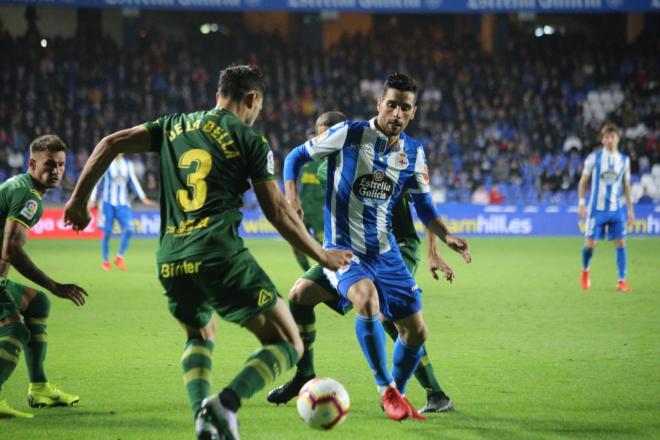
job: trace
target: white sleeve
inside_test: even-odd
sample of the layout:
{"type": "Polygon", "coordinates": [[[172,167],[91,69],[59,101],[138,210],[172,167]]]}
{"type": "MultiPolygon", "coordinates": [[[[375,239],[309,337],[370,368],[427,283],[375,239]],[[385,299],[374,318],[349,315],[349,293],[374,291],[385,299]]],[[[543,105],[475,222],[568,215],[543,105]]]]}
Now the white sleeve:
{"type": "Polygon", "coordinates": [[[89,201],[96,202],[98,190],[99,186],[101,186],[104,180],[106,175],[104,173],[101,178],[94,187],[89,199],[89,201]]]}
{"type": "Polygon", "coordinates": [[[132,185],[131,185],[140,200],[145,200],[146,196],[135,173],[132,161],[128,161],[128,166],[129,178],[132,185]]]}
{"type": "Polygon", "coordinates": [[[348,121],[344,121],[330,128],[320,135],[308,141],[304,144],[306,150],[313,160],[319,160],[339,150],[344,146],[348,133],[350,127],[348,121]]]}
{"type": "Polygon", "coordinates": [[[595,163],[595,154],[591,152],[585,161],[585,162],[582,174],[584,176],[591,176],[595,163]]]}
{"type": "Polygon", "coordinates": [[[625,164],[624,176],[624,180],[625,182],[630,183],[631,175],[631,171],[630,158],[628,157],[626,157],[625,164]]]}
{"type": "Polygon", "coordinates": [[[420,144],[417,149],[417,153],[416,157],[414,175],[410,180],[408,186],[410,193],[417,194],[430,193],[430,179],[429,179],[427,163],[423,148],[420,144]]]}

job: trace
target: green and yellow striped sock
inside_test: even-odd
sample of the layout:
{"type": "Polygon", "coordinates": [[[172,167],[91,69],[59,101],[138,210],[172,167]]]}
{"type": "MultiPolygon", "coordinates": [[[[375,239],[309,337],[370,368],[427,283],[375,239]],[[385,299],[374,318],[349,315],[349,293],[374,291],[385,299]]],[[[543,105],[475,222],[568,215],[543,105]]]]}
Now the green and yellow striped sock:
{"type": "Polygon", "coordinates": [[[295,364],[298,359],[298,355],[294,347],[290,342],[282,342],[263,346],[260,350],[251,355],[247,360],[243,369],[232,381],[227,388],[235,393],[238,398],[242,400],[248,399],[257,392],[272,382],[284,371],[289,369],[295,364]]]}
{"type": "Polygon", "coordinates": [[[18,362],[21,350],[26,346],[30,333],[25,324],[18,322],[14,322],[0,327],[0,387],[3,385],[13,372],[18,362]]]}
{"type": "Polygon", "coordinates": [[[47,378],[44,369],[47,347],[47,319],[49,315],[50,307],[50,301],[44,292],[40,292],[33,298],[25,312],[25,322],[31,333],[30,339],[25,350],[25,356],[28,373],[31,383],[42,383],[47,382],[47,378]]]}
{"type": "Polygon", "coordinates": [[[185,385],[189,401],[194,415],[200,410],[202,400],[212,394],[211,387],[212,359],[212,355],[214,347],[214,343],[210,341],[204,341],[200,339],[189,339],[186,344],[181,360],[182,371],[185,385]]]}
{"type": "Polygon", "coordinates": [[[315,315],[314,306],[302,305],[289,301],[289,308],[297,325],[300,335],[304,345],[304,352],[297,364],[297,369],[296,374],[302,377],[310,377],[315,375],[313,346],[316,338],[315,320],[315,315]]]}

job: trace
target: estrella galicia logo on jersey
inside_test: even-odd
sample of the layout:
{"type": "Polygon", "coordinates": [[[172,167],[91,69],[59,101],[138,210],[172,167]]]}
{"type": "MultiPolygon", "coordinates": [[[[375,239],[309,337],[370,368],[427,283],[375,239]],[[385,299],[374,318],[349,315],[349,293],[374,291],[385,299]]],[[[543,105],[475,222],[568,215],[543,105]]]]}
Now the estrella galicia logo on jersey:
{"type": "Polygon", "coordinates": [[[353,187],[353,192],[358,199],[368,206],[374,206],[382,204],[390,198],[394,190],[394,182],[381,171],[379,170],[371,174],[366,174],[359,177],[355,180],[353,187]]]}
{"type": "Polygon", "coordinates": [[[38,210],[38,205],[36,201],[32,200],[28,200],[20,212],[21,216],[28,220],[32,220],[37,212],[38,210]]]}
{"type": "Polygon", "coordinates": [[[601,178],[607,185],[612,184],[616,182],[619,176],[614,170],[608,169],[601,173],[601,178]]]}

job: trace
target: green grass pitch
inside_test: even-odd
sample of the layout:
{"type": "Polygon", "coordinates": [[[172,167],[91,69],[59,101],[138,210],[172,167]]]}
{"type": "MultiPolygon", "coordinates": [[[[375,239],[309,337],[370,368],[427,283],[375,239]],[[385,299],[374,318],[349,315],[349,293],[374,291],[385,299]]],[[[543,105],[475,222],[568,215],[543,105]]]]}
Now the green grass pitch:
{"type": "MultiPolygon", "coordinates": [[[[458,274],[454,285],[433,281],[422,263],[417,279],[424,292],[424,315],[431,334],[427,346],[440,381],[457,406],[453,413],[431,415],[427,423],[391,422],[380,410],[373,380],[355,339],[353,314],[343,319],[322,306],[317,309],[318,337],[315,346],[318,373],[339,379],[347,388],[353,403],[347,422],[328,433],[313,431],[299,421],[293,404],[277,407],[266,404],[266,389],[244,404],[239,414],[242,439],[433,439],[658,438],[660,434],[660,239],[629,239],[629,282],[635,290],[632,294],[617,293],[613,245],[601,242],[593,259],[593,288],[586,294],[578,286],[581,240],[577,238],[500,238],[471,240],[474,263],[469,266],[443,250],[458,274]]],[[[185,336],[169,314],[156,277],[153,240],[133,240],[126,259],[130,272],[101,272],[99,242],[29,241],[27,249],[35,261],[58,281],[79,283],[89,291],[88,305],[78,310],[70,303],[55,298],[48,329],[49,347],[47,370],[50,381],[81,396],[79,407],[36,410],[33,420],[0,420],[0,439],[193,439],[192,419],[182,384],[179,362],[185,336]]],[[[256,339],[237,327],[220,321],[214,361],[213,389],[218,389],[238,371],[246,357],[258,347],[256,339]]],[[[250,240],[248,245],[284,295],[300,273],[290,250],[282,240],[250,240]]],[[[26,411],[27,374],[22,362],[2,390],[2,397],[18,408],[26,411]]],[[[419,408],[424,402],[424,393],[412,379],[408,395],[419,408]]]]}

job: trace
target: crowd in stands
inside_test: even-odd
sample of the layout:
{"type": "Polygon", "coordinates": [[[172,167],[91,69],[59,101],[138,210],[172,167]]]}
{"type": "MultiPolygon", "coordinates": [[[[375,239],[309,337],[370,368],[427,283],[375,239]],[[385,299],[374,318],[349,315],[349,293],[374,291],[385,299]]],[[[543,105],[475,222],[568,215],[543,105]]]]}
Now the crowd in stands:
{"type": "MultiPolygon", "coordinates": [[[[291,43],[276,35],[249,31],[238,26],[218,35],[192,37],[182,43],[150,33],[129,48],[121,48],[109,38],[81,34],[72,39],[51,38],[44,49],[38,31],[33,28],[23,37],[14,38],[0,28],[0,47],[4,61],[0,67],[0,182],[25,169],[27,144],[36,136],[50,132],[58,133],[70,147],[67,175],[63,188],[50,194],[49,201],[58,202],[65,200],[96,142],[113,130],[129,127],[165,114],[213,107],[218,69],[231,62],[257,63],[264,71],[268,81],[263,113],[256,126],[269,140],[280,165],[289,150],[303,142],[316,116],[327,110],[340,110],[353,119],[369,118],[375,114],[375,103],[387,74],[397,70],[413,75],[421,85],[417,114],[407,132],[425,143],[435,201],[486,204],[577,203],[577,185],[585,156],[598,147],[598,131],[605,119],[620,126],[623,134],[619,149],[630,155],[637,202],[660,202],[660,61],[657,42],[640,40],[630,45],[595,43],[580,37],[535,38],[528,34],[511,33],[506,49],[487,55],[472,37],[450,37],[437,28],[402,29],[395,19],[366,35],[347,36],[326,51],[291,43]],[[208,52],[219,54],[209,61],[208,52]]],[[[149,197],[157,197],[159,184],[157,156],[134,156],[137,172],[149,197]]]]}

